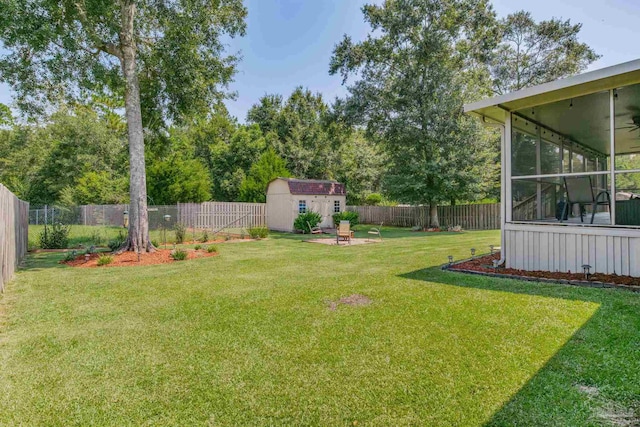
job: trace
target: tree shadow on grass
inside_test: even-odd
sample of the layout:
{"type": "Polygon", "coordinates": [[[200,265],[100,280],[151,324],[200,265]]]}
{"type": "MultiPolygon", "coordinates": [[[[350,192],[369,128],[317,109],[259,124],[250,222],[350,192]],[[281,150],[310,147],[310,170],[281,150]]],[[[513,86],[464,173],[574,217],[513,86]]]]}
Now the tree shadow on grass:
{"type": "Polygon", "coordinates": [[[18,271],[39,271],[52,268],[73,268],[59,262],[64,259],[65,253],[47,252],[35,252],[33,253],[28,253],[27,255],[21,264],[18,271]]]}
{"type": "Polygon", "coordinates": [[[511,426],[515,425],[538,426],[554,425],[561,426],[605,425],[640,426],[640,295],[625,290],[584,288],[567,285],[547,284],[479,276],[443,271],[438,268],[428,268],[399,275],[404,278],[432,283],[461,287],[597,303],[599,307],[595,312],[543,366],[506,402],[494,413],[486,424],[492,426],[511,426]]]}
{"type": "MultiPolygon", "coordinates": [[[[382,241],[389,239],[392,240],[406,238],[432,238],[466,234],[464,232],[414,232],[407,228],[396,228],[396,227],[385,229],[383,226],[382,233],[382,241]]],[[[318,235],[278,232],[271,232],[269,238],[277,239],[296,240],[308,240],[314,238],[331,238],[335,239],[335,233],[329,233],[318,235]]],[[[355,227],[355,238],[369,238],[372,240],[379,240],[377,235],[371,235],[367,232],[376,226],[368,225],[359,225],[355,227]]]]}

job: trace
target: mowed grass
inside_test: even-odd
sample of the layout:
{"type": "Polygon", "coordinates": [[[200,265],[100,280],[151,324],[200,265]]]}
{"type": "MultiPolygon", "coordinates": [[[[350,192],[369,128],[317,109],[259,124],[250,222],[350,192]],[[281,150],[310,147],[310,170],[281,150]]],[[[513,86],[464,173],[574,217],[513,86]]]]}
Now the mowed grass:
{"type": "Polygon", "coordinates": [[[61,254],[41,253],[32,255],[0,301],[0,423],[4,425],[400,425],[603,425],[640,420],[640,295],[624,291],[581,288],[496,279],[439,271],[450,253],[457,259],[468,256],[471,246],[483,252],[499,241],[499,231],[427,234],[388,228],[384,243],[341,247],[304,243],[301,236],[276,234],[264,241],[219,245],[219,257],[146,267],[75,269],[56,264],[61,254]],[[370,305],[329,307],[329,302],[358,293],[372,300],[370,305]]]}

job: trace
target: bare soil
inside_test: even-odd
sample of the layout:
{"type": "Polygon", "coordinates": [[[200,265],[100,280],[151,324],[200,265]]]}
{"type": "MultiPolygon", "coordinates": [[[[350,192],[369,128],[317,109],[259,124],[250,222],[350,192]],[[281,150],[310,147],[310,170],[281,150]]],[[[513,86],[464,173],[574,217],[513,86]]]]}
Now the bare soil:
{"type": "Polygon", "coordinates": [[[472,271],[491,274],[496,274],[514,276],[519,276],[525,278],[538,278],[561,281],[587,282],[628,286],[626,287],[640,288],[640,278],[626,276],[596,273],[591,274],[586,279],[583,272],[570,272],[566,273],[560,272],[536,271],[521,270],[501,267],[497,269],[492,268],[493,260],[500,260],[500,253],[497,252],[492,255],[481,256],[470,260],[455,264],[450,267],[451,270],[461,270],[472,271]]]}
{"type": "Polygon", "coordinates": [[[329,301],[329,310],[335,311],[339,305],[360,306],[365,306],[371,304],[372,300],[368,297],[360,294],[353,294],[349,296],[341,298],[337,301],[329,301]]]}
{"type": "MultiPolygon", "coordinates": [[[[134,266],[153,265],[177,262],[171,256],[171,250],[159,249],[152,253],[141,253],[138,261],[138,254],[130,251],[118,254],[110,253],[96,253],[90,254],[89,259],[86,259],[84,254],[77,256],[73,261],[61,261],[61,263],[74,267],[88,268],[97,267],[115,267],[134,266]],[[108,255],[113,257],[113,261],[109,264],[102,266],[97,265],[98,259],[101,255],[108,255]]],[[[186,249],[188,260],[197,258],[217,256],[217,252],[210,253],[205,250],[200,250],[196,251],[186,249]]]]}

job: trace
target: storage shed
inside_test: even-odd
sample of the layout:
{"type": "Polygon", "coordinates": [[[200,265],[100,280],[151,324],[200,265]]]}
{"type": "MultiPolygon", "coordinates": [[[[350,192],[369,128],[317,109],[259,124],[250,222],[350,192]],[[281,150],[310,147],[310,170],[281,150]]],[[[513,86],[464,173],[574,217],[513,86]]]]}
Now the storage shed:
{"type": "Polygon", "coordinates": [[[622,64],[555,81],[466,105],[465,111],[480,118],[486,125],[499,128],[502,133],[502,193],[502,260],[507,268],[567,272],[582,272],[584,267],[592,272],[640,277],[640,59],[622,64]]]}
{"type": "Polygon", "coordinates": [[[270,230],[290,232],[294,231],[293,223],[299,214],[312,211],[319,213],[322,217],[321,227],[325,228],[333,227],[332,214],[346,210],[346,190],[344,184],[335,181],[325,180],[314,180],[287,178],[276,178],[268,184],[266,196],[267,212],[267,225],[270,230]]]}

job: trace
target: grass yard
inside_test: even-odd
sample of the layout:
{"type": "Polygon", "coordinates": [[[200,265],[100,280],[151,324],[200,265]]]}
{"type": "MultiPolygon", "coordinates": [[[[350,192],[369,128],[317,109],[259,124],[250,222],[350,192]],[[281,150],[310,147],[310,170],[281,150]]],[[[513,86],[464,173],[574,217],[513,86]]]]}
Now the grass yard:
{"type": "Polygon", "coordinates": [[[555,425],[559,426],[630,425],[640,424],[640,295],[629,292],[521,282],[443,272],[437,268],[451,253],[456,259],[468,256],[471,246],[484,253],[490,244],[499,244],[499,231],[429,234],[387,229],[384,243],[349,247],[317,245],[301,242],[302,236],[277,234],[264,241],[219,245],[219,257],[156,266],[133,268],[76,269],[55,264],[62,254],[44,253],[33,254],[0,301],[0,423],[7,425],[415,425],[555,425]],[[370,305],[329,307],[331,302],[358,293],[371,299],[370,305]]]}

